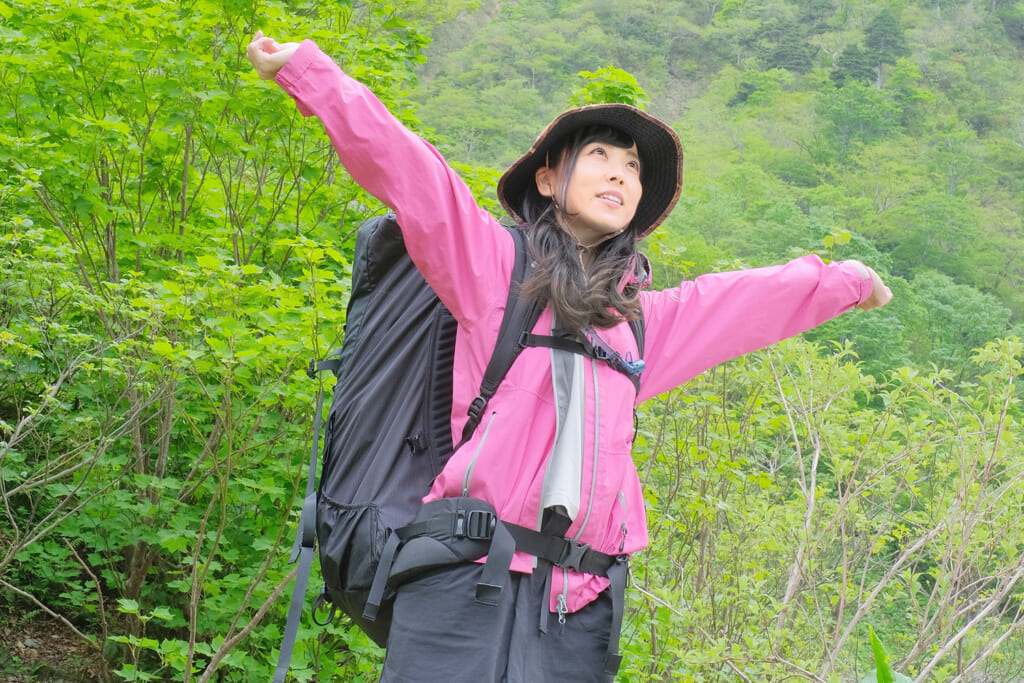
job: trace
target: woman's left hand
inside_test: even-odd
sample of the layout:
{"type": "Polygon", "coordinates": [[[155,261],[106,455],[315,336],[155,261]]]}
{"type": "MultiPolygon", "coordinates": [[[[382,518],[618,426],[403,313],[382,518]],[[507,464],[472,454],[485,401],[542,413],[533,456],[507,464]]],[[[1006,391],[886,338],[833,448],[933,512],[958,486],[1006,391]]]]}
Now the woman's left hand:
{"type": "Polygon", "coordinates": [[[868,299],[856,305],[856,308],[867,311],[883,306],[889,302],[892,298],[892,292],[883,282],[876,272],[871,267],[864,265],[872,282],[872,292],[868,299]]]}
{"type": "Polygon", "coordinates": [[[264,80],[272,80],[278,72],[287,62],[299,47],[299,43],[287,43],[279,44],[271,38],[264,36],[262,32],[258,30],[246,49],[246,56],[255,68],[259,77],[264,80]]]}

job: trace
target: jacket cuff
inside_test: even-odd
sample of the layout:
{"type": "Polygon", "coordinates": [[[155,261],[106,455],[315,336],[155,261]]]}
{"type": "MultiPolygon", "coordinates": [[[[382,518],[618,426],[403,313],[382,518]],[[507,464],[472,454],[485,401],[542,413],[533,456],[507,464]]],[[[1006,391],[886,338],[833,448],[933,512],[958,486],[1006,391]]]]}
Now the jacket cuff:
{"type": "MultiPolygon", "coordinates": [[[[293,94],[320,51],[316,43],[311,40],[307,39],[302,42],[297,50],[275,76],[275,82],[291,96],[293,94]]],[[[297,99],[295,99],[298,110],[302,115],[307,117],[313,115],[313,111],[297,99]]]]}
{"type": "Polygon", "coordinates": [[[844,266],[852,268],[855,271],[859,286],[859,297],[856,303],[859,304],[867,300],[871,295],[873,291],[873,282],[868,268],[861,262],[857,260],[847,260],[840,263],[844,266]]]}

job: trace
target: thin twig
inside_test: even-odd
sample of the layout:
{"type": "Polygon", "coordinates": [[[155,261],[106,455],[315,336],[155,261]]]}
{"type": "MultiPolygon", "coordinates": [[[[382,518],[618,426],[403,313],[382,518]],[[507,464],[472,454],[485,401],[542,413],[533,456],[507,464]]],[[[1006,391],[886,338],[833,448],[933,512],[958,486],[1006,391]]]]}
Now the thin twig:
{"type": "Polygon", "coordinates": [[[102,586],[98,578],[87,563],[83,560],[73,545],[67,538],[63,538],[64,543],[71,551],[77,561],[92,580],[96,588],[101,631],[102,638],[101,642],[106,643],[108,636],[107,622],[106,619],[102,586]]]}
{"type": "Polygon", "coordinates": [[[67,619],[61,615],[55,612],[33,595],[0,578],[0,584],[13,592],[26,598],[50,616],[59,621],[78,636],[93,649],[100,654],[103,652],[102,645],[97,643],[92,639],[80,631],[67,619]]]}
{"type": "Polygon", "coordinates": [[[250,634],[260,622],[274,602],[280,597],[286,587],[297,575],[299,568],[297,564],[289,573],[274,589],[257,611],[250,622],[234,636],[223,641],[196,683],[208,683],[222,660],[226,657],[228,653],[250,634]]]}

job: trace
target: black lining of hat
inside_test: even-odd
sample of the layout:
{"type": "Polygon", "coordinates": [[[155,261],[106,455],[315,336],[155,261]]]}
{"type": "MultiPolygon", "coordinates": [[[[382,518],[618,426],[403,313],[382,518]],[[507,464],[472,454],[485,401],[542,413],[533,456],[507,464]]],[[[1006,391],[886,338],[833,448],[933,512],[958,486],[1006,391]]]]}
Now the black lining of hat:
{"type": "Polygon", "coordinates": [[[652,118],[628,105],[601,105],[570,110],[550,124],[529,152],[514,163],[499,181],[498,190],[499,199],[513,217],[521,221],[521,206],[536,170],[543,164],[544,155],[574,130],[592,124],[606,125],[620,130],[634,139],[644,167],[654,170],[644,181],[644,190],[634,221],[635,225],[644,226],[639,232],[642,236],[648,234],[677,198],[681,177],[682,154],[677,139],[652,118]],[[656,170],[671,168],[675,171],[667,173],[656,170]]]}

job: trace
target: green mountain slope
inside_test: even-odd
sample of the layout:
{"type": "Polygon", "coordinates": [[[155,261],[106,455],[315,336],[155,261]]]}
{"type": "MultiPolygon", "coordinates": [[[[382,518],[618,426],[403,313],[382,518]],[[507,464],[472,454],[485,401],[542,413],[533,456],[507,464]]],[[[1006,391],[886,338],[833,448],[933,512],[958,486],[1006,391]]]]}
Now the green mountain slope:
{"type": "MultiPolygon", "coordinates": [[[[811,250],[836,258],[861,257],[888,273],[900,295],[893,308],[891,348],[910,348],[909,360],[962,366],[972,345],[1015,331],[1024,307],[1024,93],[1024,25],[1022,3],[952,3],[712,2],[620,2],[580,0],[568,2],[490,2],[437,28],[413,94],[423,124],[435,130],[447,155],[471,164],[505,168],[586,81],[578,73],[615,65],[633,75],[646,92],[651,112],[674,123],[686,147],[686,182],[680,206],[651,250],[683,254],[662,285],[681,274],[714,270],[721,261],[759,265],[811,250]],[[963,288],[940,296],[931,284],[941,275],[963,288]],[[952,308],[967,319],[953,327],[942,311],[952,308]]],[[[881,348],[857,347],[883,367],[900,360],[895,352],[874,357],[881,348]]],[[[853,330],[832,327],[825,334],[855,337],[853,330]]]]}

